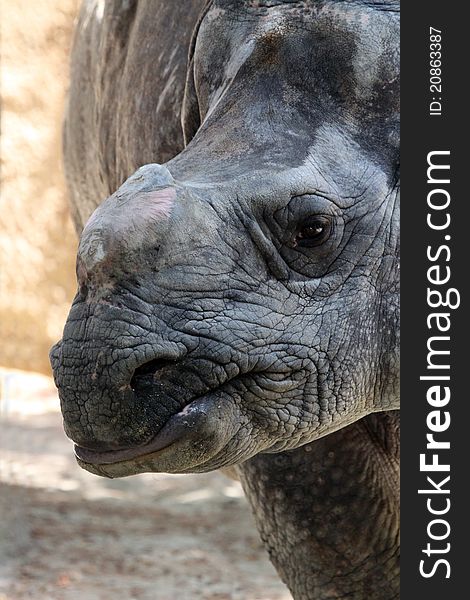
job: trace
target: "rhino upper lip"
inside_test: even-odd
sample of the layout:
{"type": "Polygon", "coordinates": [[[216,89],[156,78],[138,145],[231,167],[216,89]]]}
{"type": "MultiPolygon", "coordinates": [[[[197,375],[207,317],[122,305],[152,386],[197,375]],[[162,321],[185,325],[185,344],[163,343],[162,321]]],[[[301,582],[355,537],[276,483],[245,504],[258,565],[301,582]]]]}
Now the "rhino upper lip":
{"type": "Polygon", "coordinates": [[[74,446],[75,457],[82,462],[95,465],[108,465],[128,461],[149,455],[165,449],[174,444],[187,438],[193,431],[194,424],[187,417],[189,412],[199,412],[200,406],[197,406],[210,395],[222,391],[226,384],[240,378],[240,375],[236,375],[215,388],[207,390],[203,395],[192,399],[186,404],[176,413],[172,415],[154,437],[149,441],[143,444],[127,448],[112,450],[99,450],[83,447],[76,444],[74,446]]]}
{"type": "MultiPolygon", "coordinates": [[[[127,448],[112,450],[99,450],[86,448],[75,444],[74,449],[76,458],[83,462],[96,465],[104,465],[127,461],[160,451],[177,441],[182,435],[177,426],[172,428],[176,420],[180,420],[184,415],[185,411],[200,398],[192,398],[181,410],[170,417],[161,430],[149,441],[143,444],[127,448]]],[[[161,374],[176,363],[172,360],[153,360],[141,367],[138,371],[141,378],[156,377],[157,370],[159,379],[161,374]]],[[[136,377],[134,376],[131,382],[131,386],[135,391],[136,383],[136,377]]],[[[207,390],[210,392],[215,390],[207,390]]]]}
{"type": "MultiPolygon", "coordinates": [[[[104,465],[127,461],[142,457],[146,455],[154,453],[167,448],[174,443],[181,439],[185,435],[181,431],[180,423],[184,418],[185,413],[189,408],[197,404],[198,398],[187,405],[179,412],[171,416],[160,431],[148,442],[142,445],[122,449],[103,451],[89,449],[78,445],[74,445],[74,451],[77,458],[83,462],[98,465],[104,465]]],[[[192,429],[188,426],[188,432],[192,429]]]]}

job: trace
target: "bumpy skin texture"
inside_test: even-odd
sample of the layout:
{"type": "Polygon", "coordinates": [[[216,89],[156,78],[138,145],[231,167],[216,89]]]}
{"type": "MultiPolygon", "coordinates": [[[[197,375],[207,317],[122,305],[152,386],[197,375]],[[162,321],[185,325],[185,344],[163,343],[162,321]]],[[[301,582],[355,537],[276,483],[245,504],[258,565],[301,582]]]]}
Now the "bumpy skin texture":
{"type": "Polygon", "coordinates": [[[354,424],[326,437],[294,450],[274,455],[261,454],[237,468],[246,493],[252,505],[259,531],[272,560],[283,579],[295,593],[295,599],[328,598],[400,598],[396,583],[399,576],[399,488],[397,484],[399,473],[399,413],[393,412],[369,415],[354,424]]]}
{"type": "Polygon", "coordinates": [[[397,519],[396,416],[398,405],[398,9],[396,2],[338,1],[222,0],[167,3],[155,1],[84,3],[73,49],[71,94],[64,132],[66,168],[76,225],[81,234],[77,260],[78,290],[61,341],[50,351],[67,433],[75,442],[79,464],[91,472],[114,478],[148,471],[201,472],[232,466],[240,476],[275,564],[296,598],[395,598],[397,594],[397,519]]]}

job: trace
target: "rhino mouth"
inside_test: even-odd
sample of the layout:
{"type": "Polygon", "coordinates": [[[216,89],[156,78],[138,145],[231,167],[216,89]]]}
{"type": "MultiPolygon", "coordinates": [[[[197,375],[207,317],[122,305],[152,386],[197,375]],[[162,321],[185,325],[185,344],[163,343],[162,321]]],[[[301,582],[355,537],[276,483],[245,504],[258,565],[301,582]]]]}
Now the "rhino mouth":
{"type": "Polygon", "coordinates": [[[170,473],[201,472],[212,469],[205,464],[212,464],[214,458],[222,454],[224,448],[237,433],[240,427],[240,417],[238,405],[232,394],[227,392],[223,386],[192,401],[171,417],[152,439],[144,444],[123,449],[109,450],[97,450],[75,445],[74,450],[78,464],[84,469],[94,474],[112,478],[121,477],[147,472],[166,472],[170,473]]]}
{"type": "MultiPolygon", "coordinates": [[[[259,419],[254,425],[247,414],[246,405],[257,400],[259,396],[251,393],[251,389],[265,388],[271,393],[276,393],[281,397],[300,384],[285,373],[272,373],[259,368],[222,376],[219,372],[219,385],[208,387],[214,383],[215,375],[197,390],[192,386],[181,389],[180,406],[166,418],[162,426],[141,442],[113,448],[100,448],[80,444],[77,439],[74,447],[76,459],[82,468],[94,474],[114,478],[148,472],[186,473],[191,472],[204,472],[232,464],[240,458],[246,459],[256,449],[249,441],[248,432],[256,426],[261,430],[267,426],[268,417],[259,410],[259,419]]],[[[129,385],[135,393],[145,393],[149,390],[157,390],[156,399],[161,390],[166,397],[165,386],[169,379],[175,380],[181,371],[181,365],[171,361],[154,361],[140,369],[129,385]]],[[[264,448],[267,441],[258,435],[259,446],[264,448]]],[[[185,373],[189,379],[190,370],[186,369],[185,373]]],[[[167,409],[171,408],[169,401],[167,409]]]]}

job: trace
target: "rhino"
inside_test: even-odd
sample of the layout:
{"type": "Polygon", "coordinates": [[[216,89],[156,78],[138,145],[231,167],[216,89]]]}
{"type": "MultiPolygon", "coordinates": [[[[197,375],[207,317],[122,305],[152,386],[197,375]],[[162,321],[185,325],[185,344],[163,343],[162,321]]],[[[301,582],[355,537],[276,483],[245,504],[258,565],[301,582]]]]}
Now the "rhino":
{"type": "Polygon", "coordinates": [[[67,435],[73,440],[79,466],[103,477],[123,477],[144,472],[199,473],[221,469],[240,479],[271,561],[296,600],[350,599],[390,600],[399,596],[399,485],[399,2],[384,0],[118,0],[108,2],[89,0],[81,8],[72,49],[70,90],[64,128],[64,156],[73,217],[80,239],[77,258],[78,289],[60,341],[50,352],[67,435]]]}

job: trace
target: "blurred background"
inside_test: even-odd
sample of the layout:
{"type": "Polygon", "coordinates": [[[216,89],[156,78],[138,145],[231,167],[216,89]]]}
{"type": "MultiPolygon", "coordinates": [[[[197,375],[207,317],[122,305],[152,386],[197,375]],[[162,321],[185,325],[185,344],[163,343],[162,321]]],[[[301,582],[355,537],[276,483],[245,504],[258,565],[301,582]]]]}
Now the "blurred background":
{"type": "Polygon", "coordinates": [[[0,304],[0,600],[108,600],[112,598],[160,600],[286,600],[291,597],[279,581],[262,548],[240,485],[218,473],[197,476],[143,475],[115,481],[101,479],[78,469],[73,457],[72,446],[63,434],[59,406],[49,367],[48,350],[59,339],[75,289],[75,255],[77,239],[69,217],[61,160],[61,123],[68,78],[68,61],[74,22],[79,6],[78,0],[6,0],[1,3],[1,98],[0,304]]]}
{"type": "Polygon", "coordinates": [[[77,240],[69,217],[61,163],[61,123],[68,68],[68,59],[73,23],[78,3],[74,0],[16,0],[2,3],[1,24],[1,86],[2,100],[0,248],[1,264],[0,297],[0,324],[1,329],[0,366],[49,374],[48,349],[59,337],[75,289],[74,258],[77,240]]]}

